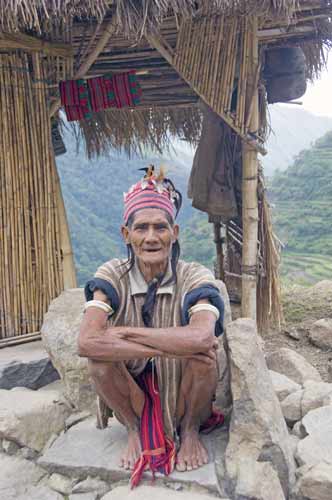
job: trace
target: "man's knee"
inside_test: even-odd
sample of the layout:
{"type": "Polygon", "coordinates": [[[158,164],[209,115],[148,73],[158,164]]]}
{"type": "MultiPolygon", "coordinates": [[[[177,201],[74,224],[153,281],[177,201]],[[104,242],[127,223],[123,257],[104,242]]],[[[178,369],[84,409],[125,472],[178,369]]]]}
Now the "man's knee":
{"type": "Polygon", "coordinates": [[[89,374],[93,379],[102,380],[110,376],[110,374],[114,369],[115,368],[114,363],[110,363],[100,362],[88,359],[88,370],[89,374]]]}
{"type": "Polygon", "coordinates": [[[195,376],[202,378],[206,377],[215,376],[217,372],[217,363],[215,359],[206,356],[204,360],[198,359],[193,358],[189,360],[187,368],[191,370],[195,376]]]}

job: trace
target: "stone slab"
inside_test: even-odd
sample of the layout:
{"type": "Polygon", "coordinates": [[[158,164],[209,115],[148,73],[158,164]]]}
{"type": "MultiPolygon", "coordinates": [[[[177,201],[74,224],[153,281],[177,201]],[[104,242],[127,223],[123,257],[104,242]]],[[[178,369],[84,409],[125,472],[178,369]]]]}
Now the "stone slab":
{"type": "MultiPolygon", "coordinates": [[[[68,476],[72,475],[83,480],[88,476],[101,478],[106,481],[112,481],[129,480],[131,472],[119,467],[121,453],[126,444],[126,429],[113,418],[109,427],[103,430],[96,429],[94,417],[71,427],[67,432],[60,436],[37,462],[51,473],[57,472],[68,476]]],[[[170,476],[156,475],[156,482],[173,482],[199,486],[205,490],[216,494],[218,490],[214,461],[216,442],[219,448],[226,445],[227,434],[222,428],[206,436],[201,437],[209,453],[210,463],[195,471],[181,472],[174,471],[170,476]]],[[[144,478],[149,480],[152,476],[148,473],[144,473],[144,478]]]]}
{"type": "Polygon", "coordinates": [[[43,346],[41,341],[37,341],[21,345],[0,349],[0,389],[11,389],[15,387],[24,387],[36,390],[58,379],[59,376],[43,346]]]}
{"type": "Polygon", "coordinates": [[[155,500],[168,500],[172,497],[175,500],[212,500],[214,497],[207,494],[190,491],[191,492],[181,491],[176,491],[154,485],[150,486],[146,485],[142,485],[132,491],[128,486],[118,486],[101,498],[104,500],[144,500],[153,498],[155,500]]]}
{"type": "Polygon", "coordinates": [[[0,498],[4,500],[13,500],[18,497],[26,495],[28,490],[38,484],[41,479],[45,476],[45,471],[31,462],[18,457],[14,457],[1,453],[0,454],[0,498]]]}

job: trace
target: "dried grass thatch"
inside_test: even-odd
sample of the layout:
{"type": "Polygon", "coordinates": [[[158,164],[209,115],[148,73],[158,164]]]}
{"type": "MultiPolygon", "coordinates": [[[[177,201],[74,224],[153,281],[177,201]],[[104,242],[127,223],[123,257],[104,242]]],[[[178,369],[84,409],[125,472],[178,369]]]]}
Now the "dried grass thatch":
{"type": "Polygon", "coordinates": [[[311,80],[318,78],[321,72],[326,67],[327,55],[328,51],[332,48],[332,23],[324,19],[316,23],[315,24],[315,34],[308,40],[304,40],[299,43],[306,57],[307,71],[307,78],[311,80]]]}
{"type": "Polygon", "coordinates": [[[94,114],[91,120],[80,121],[76,126],[76,134],[79,139],[84,139],[87,154],[89,158],[103,154],[107,154],[113,148],[124,151],[129,155],[134,154],[142,154],[144,150],[148,149],[159,152],[170,147],[172,139],[176,137],[183,139],[192,144],[197,144],[199,138],[201,126],[201,118],[199,110],[191,107],[157,108],[144,110],[140,109],[130,110],[109,110],[94,114]]]}
{"type": "Polygon", "coordinates": [[[0,25],[3,30],[15,31],[21,29],[30,29],[40,31],[43,21],[50,18],[56,23],[61,20],[66,21],[75,17],[83,19],[90,18],[96,18],[99,22],[111,11],[115,12],[119,25],[126,34],[142,34],[144,30],[158,27],[165,17],[170,15],[181,16],[196,16],[202,13],[221,13],[229,15],[236,14],[246,15],[252,13],[273,16],[292,16],[299,0],[167,0],[112,0],[76,0],[68,1],[38,0],[2,0],[0,8],[0,25]]]}
{"type": "Polygon", "coordinates": [[[257,322],[259,331],[264,332],[272,325],[279,330],[283,321],[283,316],[281,300],[281,293],[279,276],[280,254],[280,244],[273,231],[270,209],[265,190],[262,168],[260,167],[258,180],[259,202],[259,224],[258,229],[259,251],[259,266],[257,292],[257,322]]]}

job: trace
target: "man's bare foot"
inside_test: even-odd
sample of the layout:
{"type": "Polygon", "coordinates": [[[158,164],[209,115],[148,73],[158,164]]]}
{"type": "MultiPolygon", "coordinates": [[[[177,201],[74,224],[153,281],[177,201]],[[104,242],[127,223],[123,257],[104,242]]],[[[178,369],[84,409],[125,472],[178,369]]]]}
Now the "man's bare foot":
{"type": "Polygon", "coordinates": [[[128,430],[128,443],[126,448],[121,458],[120,466],[128,470],[128,469],[132,470],[135,464],[141,453],[141,447],[139,431],[137,430],[128,430]]]}
{"type": "Polygon", "coordinates": [[[180,449],[177,455],[177,460],[176,469],[179,471],[189,471],[200,467],[209,462],[208,454],[205,448],[201,442],[199,438],[198,432],[195,430],[191,430],[181,436],[181,444],[180,449]]]}

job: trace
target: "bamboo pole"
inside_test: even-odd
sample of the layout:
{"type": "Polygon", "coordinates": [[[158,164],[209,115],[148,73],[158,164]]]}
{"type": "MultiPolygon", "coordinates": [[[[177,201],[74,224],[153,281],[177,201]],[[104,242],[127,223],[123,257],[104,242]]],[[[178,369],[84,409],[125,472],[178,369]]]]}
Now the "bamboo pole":
{"type": "Polygon", "coordinates": [[[60,180],[56,169],[54,170],[55,178],[57,208],[59,216],[59,229],[58,227],[61,245],[61,252],[63,271],[64,289],[73,288],[77,288],[77,283],[74,259],[68,223],[66,213],[64,202],[62,194],[60,180]]]}
{"type": "Polygon", "coordinates": [[[219,222],[215,222],[213,223],[214,231],[214,242],[216,246],[216,260],[215,277],[220,280],[224,281],[225,275],[224,262],[223,243],[224,241],[221,234],[221,223],[219,222]]]}
{"type": "MultiPolygon", "coordinates": [[[[243,167],[242,190],[242,210],[243,232],[242,265],[242,317],[250,317],[256,320],[257,316],[257,301],[256,297],[257,281],[257,253],[258,231],[258,197],[257,193],[258,171],[258,166],[257,151],[247,143],[243,143],[243,167]]],[[[259,63],[258,54],[257,17],[249,20],[249,28],[251,33],[248,50],[248,56],[249,60],[247,66],[248,70],[247,87],[248,96],[253,96],[252,111],[249,127],[249,132],[257,132],[259,125],[259,115],[258,88],[253,88],[255,81],[256,69],[259,63]]]]}

